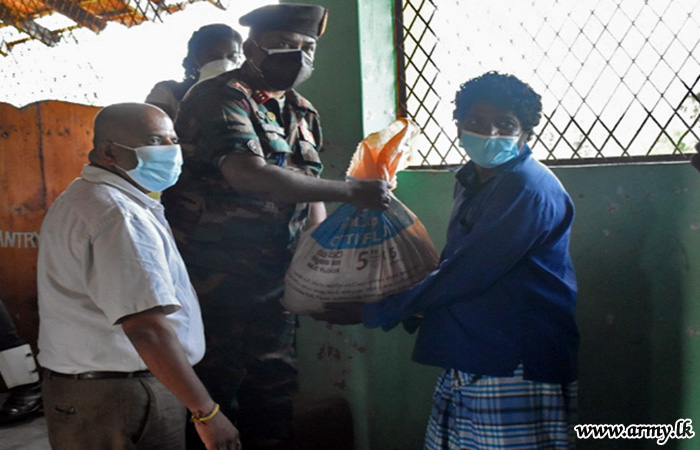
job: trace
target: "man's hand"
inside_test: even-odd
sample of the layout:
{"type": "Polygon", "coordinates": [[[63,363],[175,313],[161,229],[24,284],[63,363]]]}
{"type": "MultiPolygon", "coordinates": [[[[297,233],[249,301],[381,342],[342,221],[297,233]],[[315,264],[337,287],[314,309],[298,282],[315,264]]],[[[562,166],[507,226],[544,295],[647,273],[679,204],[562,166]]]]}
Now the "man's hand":
{"type": "MultiPolygon", "coordinates": [[[[174,330],[167,320],[163,308],[154,308],[122,318],[122,327],[126,335],[151,372],[191,411],[196,411],[202,415],[211,410],[215,404],[192,368],[174,330]]],[[[241,448],[237,430],[220,411],[208,421],[196,425],[197,430],[208,450],[219,449],[237,450],[241,448]]]]}
{"type": "Polygon", "coordinates": [[[700,142],[695,145],[696,152],[699,152],[697,153],[692,155],[691,158],[691,163],[699,172],[700,170],[700,142]]]}
{"type": "Polygon", "coordinates": [[[238,450],[242,449],[238,431],[223,414],[219,413],[205,422],[195,422],[195,427],[199,435],[207,450],[238,450]]]}
{"type": "Polygon", "coordinates": [[[382,180],[374,179],[368,180],[353,180],[349,181],[350,195],[349,203],[360,209],[387,210],[391,200],[390,188],[390,184],[382,180]]]}
{"type": "Polygon", "coordinates": [[[228,184],[236,191],[261,200],[284,203],[317,202],[324,202],[328,201],[350,203],[361,209],[366,208],[380,210],[386,210],[390,202],[390,184],[379,179],[343,181],[320,179],[286,169],[269,163],[259,155],[231,153],[221,161],[220,169],[228,184]]]}
{"type": "Polygon", "coordinates": [[[313,314],[310,316],[317,320],[325,321],[333,324],[346,325],[357,324],[362,323],[362,309],[365,304],[358,302],[343,302],[339,303],[326,303],[324,306],[324,312],[313,314]]]}

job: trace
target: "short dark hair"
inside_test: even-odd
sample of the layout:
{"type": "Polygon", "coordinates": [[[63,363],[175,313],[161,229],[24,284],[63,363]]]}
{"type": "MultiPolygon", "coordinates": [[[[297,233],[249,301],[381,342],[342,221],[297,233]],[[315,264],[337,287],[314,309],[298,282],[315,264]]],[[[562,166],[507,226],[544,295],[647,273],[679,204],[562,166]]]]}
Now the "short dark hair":
{"type": "Polygon", "coordinates": [[[199,69],[197,61],[202,52],[210,45],[218,41],[231,40],[236,41],[240,46],[242,43],[242,38],[240,34],[228,25],[222,24],[211,24],[202,27],[193,33],[188,43],[188,51],[187,55],[183,60],[182,65],[185,70],[185,80],[190,79],[196,81],[199,76],[199,69]]]}
{"type": "Polygon", "coordinates": [[[534,129],[540,122],[542,110],[541,97],[528,85],[513,75],[499,73],[492,71],[463,83],[456,95],[453,118],[458,121],[464,118],[474,102],[484,101],[488,102],[499,108],[512,112],[519,120],[526,136],[532,135],[534,129]]]}

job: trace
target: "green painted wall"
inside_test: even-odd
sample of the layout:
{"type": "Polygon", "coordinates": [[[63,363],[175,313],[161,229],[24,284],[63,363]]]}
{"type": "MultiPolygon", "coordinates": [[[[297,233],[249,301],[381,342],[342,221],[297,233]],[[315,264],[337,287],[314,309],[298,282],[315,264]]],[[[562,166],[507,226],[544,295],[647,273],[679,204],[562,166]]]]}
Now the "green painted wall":
{"type": "MultiPolygon", "coordinates": [[[[577,209],[571,247],[580,285],[578,315],[582,336],[580,359],[580,423],[672,423],[681,418],[700,419],[700,274],[700,177],[686,164],[658,164],[559,168],[554,170],[571,194],[577,209]]],[[[298,340],[301,392],[319,395],[342,395],[352,403],[357,450],[397,450],[420,449],[430,407],[433,384],[440,369],[410,363],[413,337],[399,329],[386,333],[357,326],[337,327],[302,317],[298,340]]],[[[314,77],[301,88],[320,111],[324,124],[326,177],[341,179],[356,145],[365,135],[386,125],[394,116],[395,90],[392,18],[393,2],[388,0],[328,0],[317,2],[330,8],[328,32],[319,43],[314,77]]],[[[396,193],[422,220],[438,248],[443,246],[454,176],[445,172],[408,171],[400,173],[396,193]]],[[[579,449],[634,449],[657,448],[655,442],[635,440],[579,441],[579,449]]],[[[698,449],[698,439],[668,442],[664,448],[698,449]]]]}
{"type": "MultiPolygon", "coordinates": [[[[657,164],[624,166],[559,168],[554,170],[574,199],[577,211],[571,247],[580,286],[578,314],[582,337],[580,360],[580,423],[665,424],[683,418],[700,419],[700,301],[700,177],[689,165],[657,164]]],[[[437,370],[409,362],[413,338],[400,329],[387,333],[355,327],[329,327],[305,318],[299,333],[303,388],[352,397],[360,449],[419,449],[430,405],[430,397],[437,370]]],[[[397,194],[424,222],[438,247],[443,246],[446,220],[450,208],[453,177],[450,173],[411,171],[399,175],[397,194]]],[[[580,449],[632,449],[657,448],[652,441],[580,441],[580,449]]],[[[664,448],[698,449],[698,438],[688,441],[670,441],[664,448]]]]}
{"type": "MultiPolygon", "coordinates": [[[[672,423],[681,418],[700,419],[700,393],[698,381],[698,360],[700,345],[700,176],[687,164],[656,164],[557,169],[556,172],[573,197],[578,212],[572,236],[572,251],[580,285],[578,315],[583,339],[580,357],[580,406],[582,423],[672,423]]],[[[585,448],[644,448],[634,441],[609,441],[606,446],[589,444],[585,448]]],[[[700,436],[692,441],[678,441],[667,444],[670,448],[697,449],[700,436]]]]}
{"type": "Polygon", "coordinates": [[[300,86],[299,91],[313,103],[319,111],[323,126],[324,136],[324,146],[322,156],[324,164],[324,177],[341,179],[347,169],[348,159],[357,144],[363,138],[362,113],[362,104],[359,93],[361,90],[360,53],[358,42],[358,15],[355,1],[319,1],[314,3],[328,7],[329,13],[327,28],[325,34],[319,39],[314,66],[314,74],[310,80],[300,86]]]}
{"type": "Polygon", "coordinates": [[[301,86],[299,91],[309,98],[319,111],[324,125],[324,148],[322,156],[325,167],[324,177],[342,179],[354,149],[366,134],[382,129],[396,117],[395,52],[393,42],[393,0],[323,0],[315,3],[329,8],[327,31],[319,40],[312,79],[301,86]]]}

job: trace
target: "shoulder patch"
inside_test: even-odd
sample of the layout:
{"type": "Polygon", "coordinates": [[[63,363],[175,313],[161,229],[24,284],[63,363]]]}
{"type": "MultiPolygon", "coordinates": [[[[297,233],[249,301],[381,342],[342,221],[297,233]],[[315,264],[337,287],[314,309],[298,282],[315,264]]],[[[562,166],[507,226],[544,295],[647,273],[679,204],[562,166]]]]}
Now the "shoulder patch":
{"type": "Polygon", "coordinates": [[[314,106],[311,103],[311,102],[302,96],[295,90],[292,90],[287,92],[287,99],[291,101],[297,108],[304,109],[308,110],[317,115],[318,113],[314,106]]]}
{"type": "Polygon", "coordinates": [[[301,96],[298,97],[299,105],[304,108],[315,112],[316,110],[314,106],[305,98],[301,96]]]}
{"type": "Polygon", "coordinates": [[[229,87],[231,87],[240,91],[246,95],[246,97],[250,97],[252,95],[252,91],[249,87],[242,83],[234,79],[232,79],[228,81],[226,85],[229,87]]]}

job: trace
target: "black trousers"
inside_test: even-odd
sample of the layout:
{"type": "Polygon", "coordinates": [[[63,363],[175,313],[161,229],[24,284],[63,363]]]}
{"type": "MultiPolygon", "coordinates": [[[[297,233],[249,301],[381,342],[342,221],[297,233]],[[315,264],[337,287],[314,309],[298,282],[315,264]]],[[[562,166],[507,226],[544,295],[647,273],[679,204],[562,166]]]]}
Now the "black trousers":
{"type": "MultiPolygon", "coordinates": [[[[296,390],[297,372],[295,365],[295,333],[296,317],[284,310],[279,302],[282,286],[275,290],[258,289],[251,280],[225,274],[216,278],[218,286],[198,290],[207,341],[207,352],[201,362],[195,366],[195,371],[215,401],[220,404],[221,410],[239,430],[243,448],[247,450],[280,450],[289,448],[293,435],[293,416],[292,393],[296,390]]],[[[200,277],[191,275],[195,288],[202,285],[200,277]]],[[[202,449],[189,439],[188,450],[202,449]]],[[[190,426],[187,434],[192,435],[190,426]]]]}
{"type": "Polygon", "coordinates": [[[26,341],[19,336],[14,323],[2,300],[0,300],[0,351],[2,351],[20,346],[26,344],[26,341]]]}

